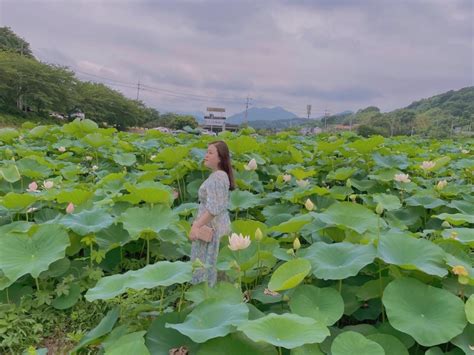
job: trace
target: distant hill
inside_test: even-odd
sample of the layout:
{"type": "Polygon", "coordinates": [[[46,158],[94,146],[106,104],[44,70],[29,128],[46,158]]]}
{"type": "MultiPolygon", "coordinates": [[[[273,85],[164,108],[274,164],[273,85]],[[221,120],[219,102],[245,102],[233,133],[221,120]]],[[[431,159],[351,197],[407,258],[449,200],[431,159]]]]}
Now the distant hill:
{"type": "MultiPolygon", "coordinates": [[[[265,108],[255,108],[257,107],[248,109],[248,121],[271,121],[282,120],[287,119],[298,118],[298,116],[292,112],[288,111],[281,107],[265,108]]],[[[235,114],[227,118],[227,122],[234,124],[240,124],[244,122],[245,116],[245,112],[240,112],[242,113],[235,114]]]]}

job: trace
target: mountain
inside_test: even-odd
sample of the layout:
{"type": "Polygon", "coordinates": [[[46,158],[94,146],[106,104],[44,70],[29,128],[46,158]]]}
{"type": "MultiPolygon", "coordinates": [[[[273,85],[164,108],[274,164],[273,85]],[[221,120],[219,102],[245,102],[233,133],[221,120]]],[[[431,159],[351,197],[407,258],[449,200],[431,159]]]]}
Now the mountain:
{"type": "MultiPolygon", "coordinates": [[[[255,108],[249,108],[247,117],[248,121],[272,121],[286,119],[296,118],[299,117],[295,114],[286,110],[281,107],[265,108],[255,108]]],[[[227,118],[228,123],[236,124],[240,124],[244,122],[245,116],[245,112],[240,112],[242,113],[235,114],[227,118]]]]}

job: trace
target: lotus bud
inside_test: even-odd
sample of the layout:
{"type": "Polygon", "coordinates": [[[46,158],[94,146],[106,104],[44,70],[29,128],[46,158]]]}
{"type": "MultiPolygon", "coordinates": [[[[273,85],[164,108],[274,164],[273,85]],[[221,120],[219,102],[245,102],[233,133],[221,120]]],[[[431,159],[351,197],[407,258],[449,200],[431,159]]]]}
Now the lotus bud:
{"type": "Polygon", "coordinates": [[[92,168],[93,172],[94,171],[98,169],[98,166],[97,165],[93,165],[92,168]]]}
{"type": "Polygon", "coordinates": [[[255,240],[260,241],[263,239],[263,234],[261,230],[259,229],[261,228],[257,228],[254,235],[255,239],[255,240]]]}
{"type": "Polygon", "coordinates": [[[441,225],[442,227],[446,228],[450,228],[451,226],[449,222],[447,221],[443,221],[441,225]]]}
{"type": "Polygon", "coordinates": [[[71,204],[70,202],[66,208],[66,213],[70,214],[74,212],[75,207],[73,203],[71,201],[71,204]]]}
{"type": "Polygon", "coordinates": [[[34,182],[31,182],[28,186],[28,187],[27,191],[29,192],[33,192],[37,191],[38,187],[37,183],[33,181],[34,182]]]}
{"type": "Polygon", "coordinates": [[[436,186],[437,191],[438,190],[441,190],[448,184],[446,180],[442,180],[438,182],[436,186]]]}
{"type": "Polygon", "coordinates": [[[308,211],[312,211],[314,209],[314,205],[310,199],[307,199],[305,203],[305,207],[308,211]]]}
{"type": "Polygon", "coordinates": [[[289,249],[285,252],[289,255],[290,255],[294,256],[295,254],[293,249],[291,248],[289,249]]]}
{"type": "Polygon", "coordinates": [[[251,159],[247,165],[245,166],[245,170],[252,171],[257,169],[257,163],[255,159],[251,159]]]}
{"type": "Polygon", "coordinates": [[[351,194],[349,197],[352,202],[355,202],[357,197],[357,195],[355,194],[351,194]]]}
{"type": "Polygon", "coordinates": [[[382,215],[384,211],[384,210],[383,206],[379,203],[378,203],[375,210],[378,215],[382,215]]]}
{"type": "Polygon", "coordinates": [[[300,249],[301,248],[301,244],[299,240],[299,238],[295,238],[295,240],[293,242],[293,248],[295,251],[300,249]]]}
{"type": "Polygon", "coordinates": [[[350,179],[347,179],[346,182],[346,187],[351,188],[352,187],[352,183],[350,179]]]}
{"type": "Polygon", "coordinates": [[[58,149],[59,152],[64,153],[66,150],[67,149],[63,146],[60,146],[58,149]]]}

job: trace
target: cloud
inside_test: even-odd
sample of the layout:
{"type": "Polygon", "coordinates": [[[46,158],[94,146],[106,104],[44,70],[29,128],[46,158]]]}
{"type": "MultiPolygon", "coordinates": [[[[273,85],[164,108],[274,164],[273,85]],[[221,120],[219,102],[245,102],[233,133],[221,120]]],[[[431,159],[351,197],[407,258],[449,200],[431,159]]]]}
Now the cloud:
{"type": "MultiPolygon", "coordinates": [[[[3,0],[0,4],[0,24],[9,26],[30,43],[34,53],[42,60],[68,66],[75,70],[134,85],[139,81],[152,89],[140,91],[140,96],[149,106],[186,111],[202,111],[210,104],[225,105],[230,114],[243,110],[248,94],[256,106],[281,106],[304,115],[306,104],[312,104],[314,109],[335,111],[355,110],[372,105],[389,110],[407,105],[413,101],[449,90],[474,85],[473,68],[472,0],[393,1],[385,0],[332,0],[220,1],[216,0],[150,1],[75,0],[67,1],[24,1],[3,0]]],[[[136,89],[114,86],[131,97],[136,97],[136,89]]],[[[80,78],[91,80],[102,79],[77,73],[80,78]]]]}

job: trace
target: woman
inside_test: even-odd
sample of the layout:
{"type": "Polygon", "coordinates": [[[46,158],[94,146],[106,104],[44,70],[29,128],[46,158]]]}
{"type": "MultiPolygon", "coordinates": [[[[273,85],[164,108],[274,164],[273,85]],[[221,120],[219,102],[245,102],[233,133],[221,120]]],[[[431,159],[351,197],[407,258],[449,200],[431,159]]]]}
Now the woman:
{"type": "Polygon", "coordinates": [[[198,258],[207,267],[194,270],[192,281],[193,285],[207,280],[211,287],[215,285],[217,277],[216,262],[219,249],[220,238],[230,233],[230,220],[228,212],[229,191],[235,188],[229,150],[225,142],[221,141],[216,141],[209,144],[204,161],[205,166],[213,171],[200,187],[198,194],[200,203],[198,213],[190,232],[190,239],[192,240],[191,259],[193,261],[198,258]],[[203,226],[207,226],[213,228],[212,239],[208,242],[198,239],[199,229],[203,226]]]}

